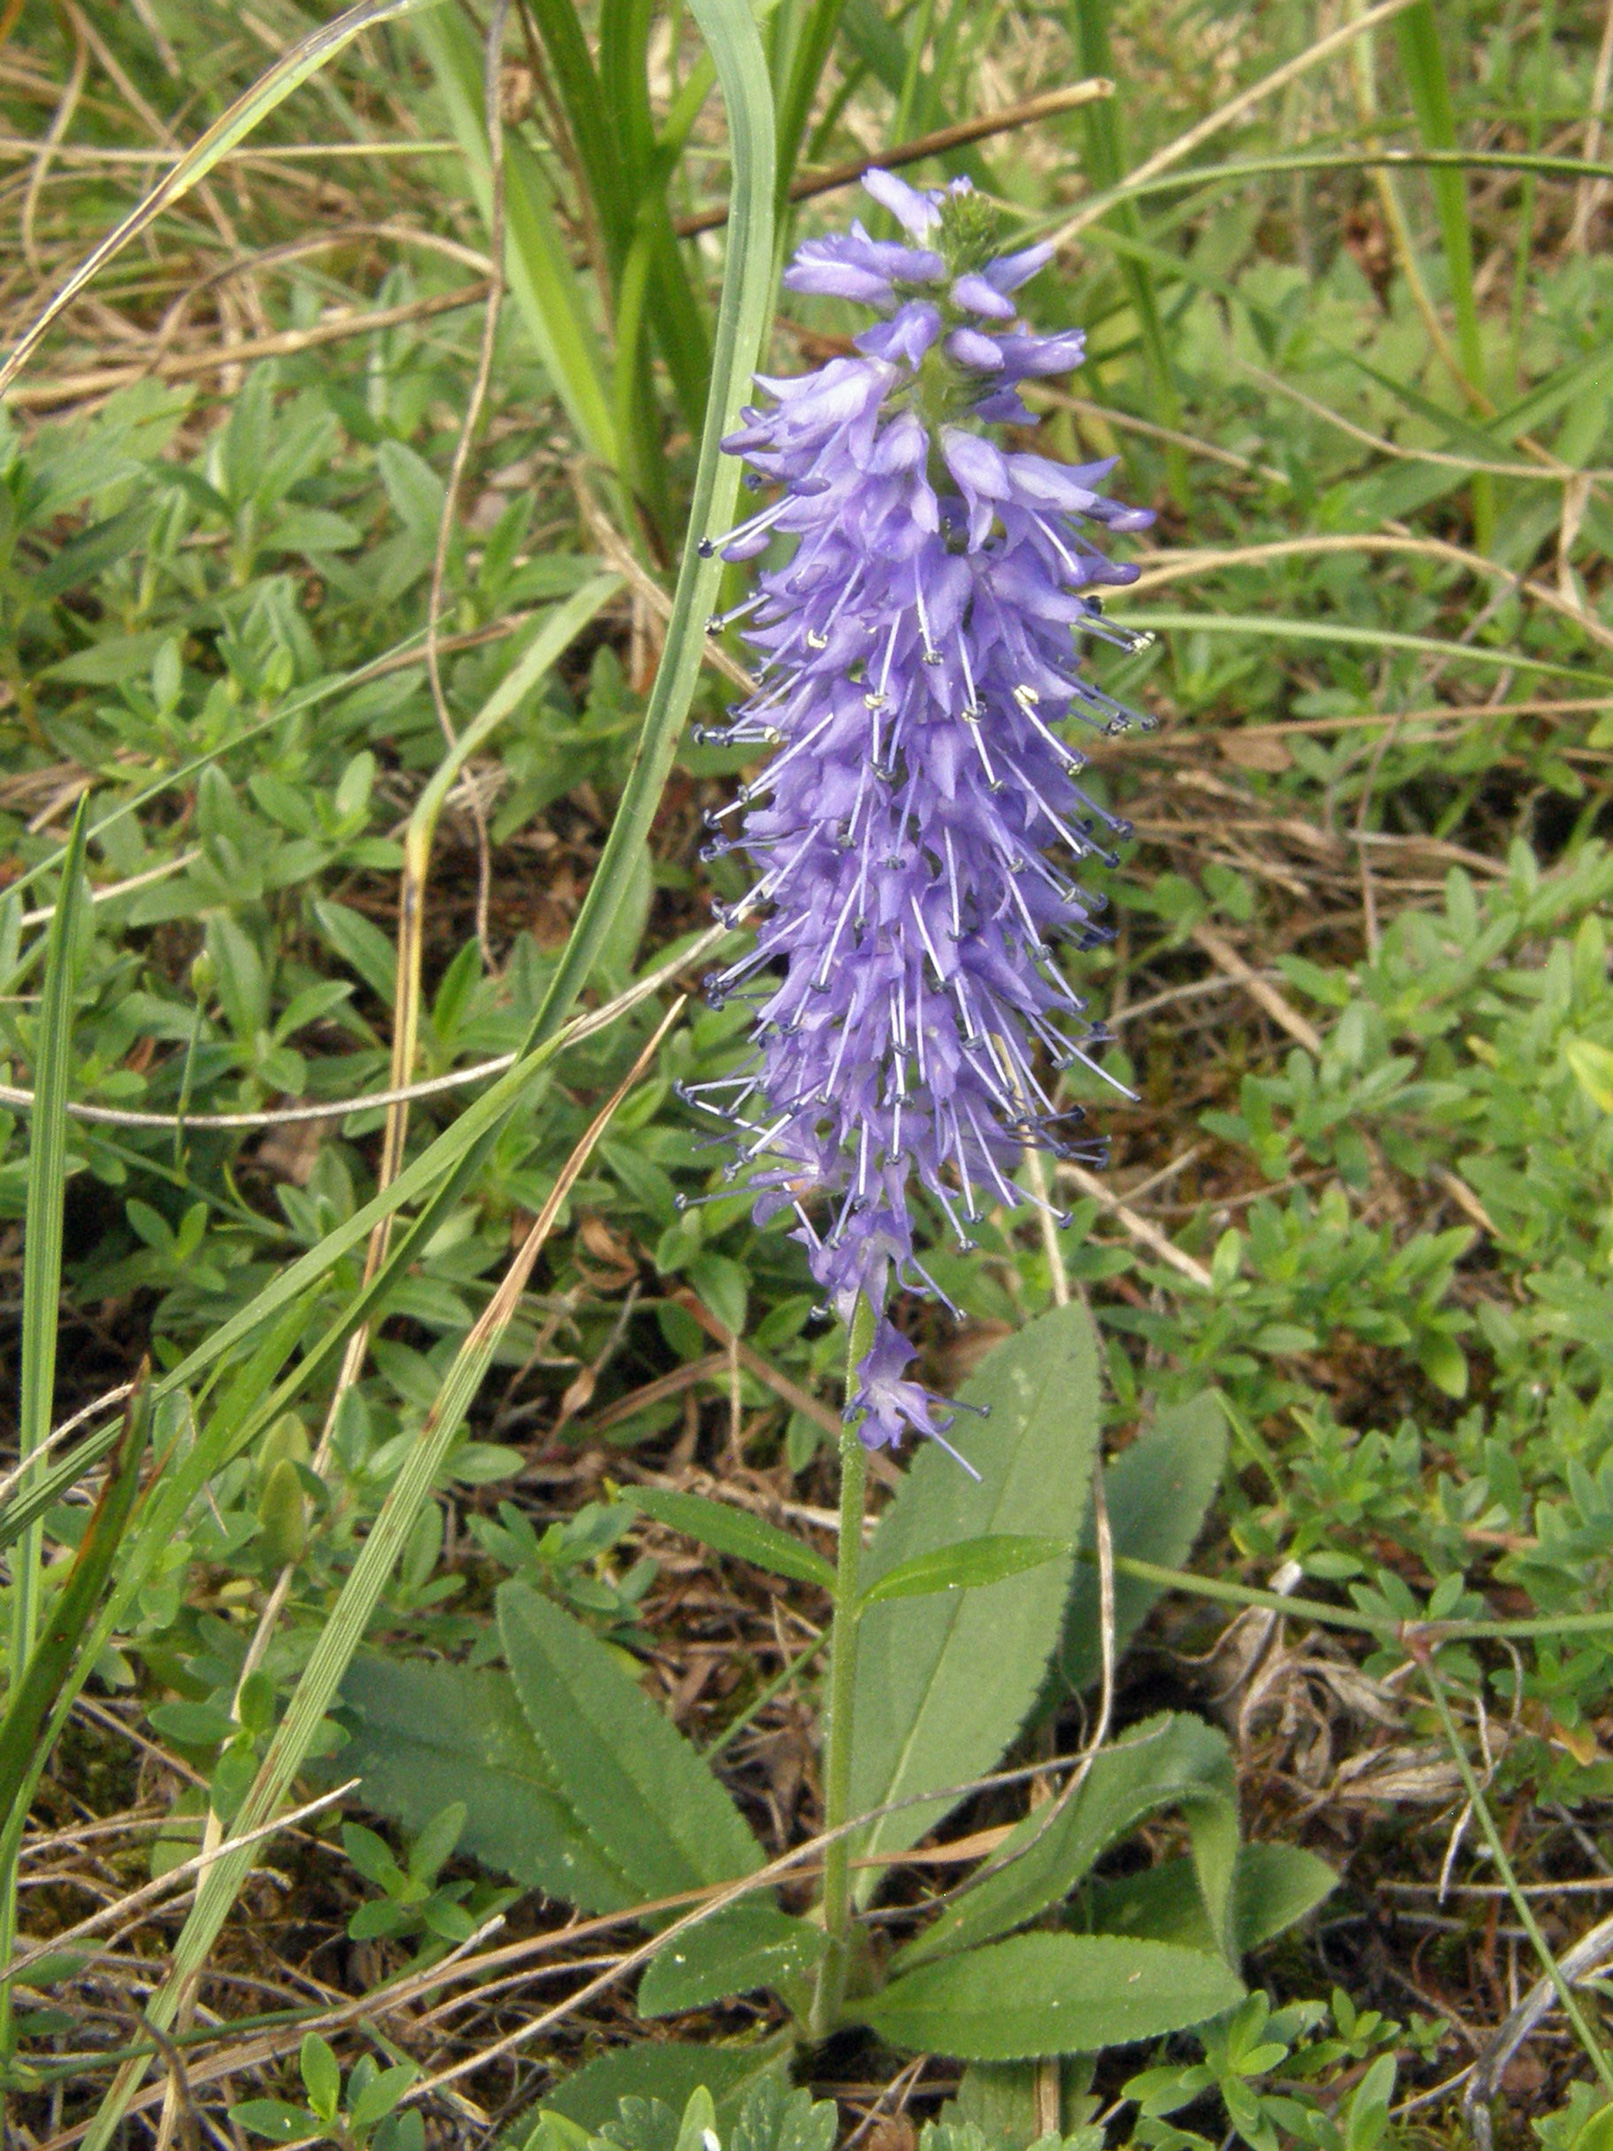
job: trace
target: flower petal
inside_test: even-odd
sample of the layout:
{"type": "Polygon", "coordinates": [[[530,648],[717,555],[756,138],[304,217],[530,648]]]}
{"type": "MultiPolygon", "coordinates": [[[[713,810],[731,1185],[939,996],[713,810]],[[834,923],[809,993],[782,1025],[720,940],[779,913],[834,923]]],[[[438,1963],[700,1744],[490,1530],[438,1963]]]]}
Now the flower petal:
{"type": "Polygon", "coordinates": [[[980,332],[965,327],[953,331],[946,341],[946,351],[959,364],[974,371],[997,371],[1004,365],[1004,353],[1000,344],[980,332]]]}
{"type": "Polygon", "coordinates": [[[977,273],[960,276],[953,284],[951,294],[953,302],[967,311],[996,320],[1013,320],[1016,310],[1012,303],[993,287],[992,283],[983,275],[977,273]]]}
{"type": "Polygon", "coordinates": [[[980,273],[997,292],[1006,294],[1019,288],[1040,270],[1053,256],[1054,249],[1050,244],[1042,243],[1014,253],[998,257],[986,265],[980,273]]]}
{"type": "Polygon", "coordinates": [[[915,369],[940,334],[941,320],[938,308],[926,301],[911,301],[901,307],[891,319],[864,332],[854,340],[857,348],[868,355],[889,361],[904,361],[915,369]]]}
{"type": "Polygon", "coordinates": [[[863,175],[862,184],[865,191],[891,213],[912,235],[921,237],[929,232],[939,220],[939,210],[930,197],[917,191],[895,175],[878,167],[870,167],[863,175]]]}

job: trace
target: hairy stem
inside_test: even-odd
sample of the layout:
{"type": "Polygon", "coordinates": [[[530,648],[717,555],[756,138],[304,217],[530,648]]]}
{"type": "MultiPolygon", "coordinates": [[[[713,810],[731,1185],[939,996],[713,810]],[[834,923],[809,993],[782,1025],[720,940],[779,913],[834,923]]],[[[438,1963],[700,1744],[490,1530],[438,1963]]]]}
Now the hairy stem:
{"type": "MultiPolygon", "coordinates": [[[[854,1705],[860,1616],[860,1572],[868,1458],[855,1421],[842,1433],[838,1553],[829,1683],[824,1826],[831,1839],[825,1850],[823,1918],[830,1945],[821,1964],[812,2009],[811,2032],[818,2041],[833,2031],[844,1998],[849,1967],[851,1911],[848,1837],[839,1833],[850,1818],[854,1705]]],[[[875,1314],[866,1299],[859,1297],[848,1336],[847,1397],[854,1395],[857,1366],[872,1344],[875,1314]]]]}

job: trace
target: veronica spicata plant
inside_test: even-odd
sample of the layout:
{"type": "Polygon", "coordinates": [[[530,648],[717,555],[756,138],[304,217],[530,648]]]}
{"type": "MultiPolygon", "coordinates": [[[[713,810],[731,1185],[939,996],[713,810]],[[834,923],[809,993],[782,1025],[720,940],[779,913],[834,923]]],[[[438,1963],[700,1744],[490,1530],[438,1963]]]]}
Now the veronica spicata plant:
{"type": "Polygon", "coordinates": [[[875,1317],[857,1334],[846,1411],[869,1447],[895,1443],[907,1427],[939,1439],[951,1420],[906,1373],[915,1351],[884,1312],[891,1283],[939,1292],[915,1254],[912,1187],[928,1192],[965,1250],[983,1200],[1026,1200],[1010,1179],[1026,1145],[1102,1159],[1102,1145],[1072,1146],[1080,1108],[1059,1109],[1046,1071],[1091,1059],[1103,1034],[1057,968],[1055,944],[1094,945],[1104,897],[1070,878],[1130,831],[1080,787],[1083,758],[1056,729],[1072,718],[1111,734],[1141,721],[1081,674],[1081,641],[1094,635],[1132,652],[1151,640],[1105,622],[1096,590],[1136,577],[1100,551],[1094,534],[1144,528],[1152,515],[1109,502],[1097,489],[1113,460],[1074,468],[996,445],[992,426],[1035,424],[1018,384],[1080,364],[1083,333],[1028,334],[1011,295],[1049,259],[1050,247],[993,255],[990,210],[963,180],[927,195],[876,169],[863,184],[906,231],[901,242],[876,241],[863,228],[803,244],[783,280],[790,289],[865,302],[885,317],[816,373],[760,382],[770,398],[723,445],[749,463],[748,485],[781,487],[768,506],[705,548],[742,562],[786,535],[795,549],[732,614],[762,657],[758,689],[706,740],[780,747],[760,779],[719,814],[706,856],[743,851],[759,877],[720,917],[771,907],[750,954],[707,981],[714,1002],[748,991],[758,1004],[753,1066],[698,1098],[740,1131],[731,1177],[748,1168],[759,1221],[792,1207],[816,1279],[848,1325],[862,1299],[875,1317]],[[736,836],[720,825],[743,807],[736,836]]]}

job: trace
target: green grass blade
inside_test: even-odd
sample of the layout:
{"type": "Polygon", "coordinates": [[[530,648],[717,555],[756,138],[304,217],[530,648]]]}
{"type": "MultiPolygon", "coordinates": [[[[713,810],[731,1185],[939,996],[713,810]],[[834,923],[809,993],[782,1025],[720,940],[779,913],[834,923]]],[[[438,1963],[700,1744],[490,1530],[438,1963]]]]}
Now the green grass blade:
{"type": "MultiPolygon", "coordinates": [[[[309,1659],[252,1788],[230,1826],[234,1836],[254,1831],[271,1818],[309,1751],[388,1579],[490,1362],[505,1323],[473,1331],[460,1352],[415,1445],[392,1484],[309,1659]]],[[[207,1871],[170,1959],[169,1978],[146,2005],[145,2020],[161,2030],[171,2022],[184,1984],[201,1969],[250,1868],[256,1846],[227,1846],[207,1871]]],[[[103,2151],[146,2069],[144,2060],[125,2066],[108,2091],[86,2138],[87,2151],[103,2151]]]]}
{"type": "Polygon", "coordinates": [[[120,1433],[120,1447],[53,1610],[11,1692],[0,1734],[0,1827],[10,1836],[15,1806],[23,1787],[50,1751],[39,1742],[40,1727],[67,1678],[75,1654],[80,1652],[84,1630],[116,1557],[136,1495],[150,1417],[149,1381],[143,1371],[128,1405],[120,1433]]]}
{"type": "Polygon", "coordinates": [[[738,459],[721,455],[720,443],[747,399],[771,304],[774,172],[773,112],[765,58],[749,9],[732,0],[690,0],[717,67],[728,116],[732,171],[728,250],[714,342],[712,381],[687,531],[665,643],[633,765],[592,882],[530,1035],[531,1044],[552,1036],[590,975],[645,843],[674,755],[702,659],[706,619],[712,611],[723,563],[699,556],[700,539],[721,532],[732,520],[739,479],[738,459]]]}
{"type": "Polygon", "coordinates": [[[604,111],[618,147],[633,196],[640,199],[649,176],[655,145],[654,121],[649,101],[646,65],[652,8],[650,0],[601,0],[599,19],[599,82],[604,111]]]}
{"type": "Polygon", "coordinates": [[[550,672],[576,639],[621,587],[621,578],[613,572],[594,577],[543,616],[538,632],[470,721],[461,730],[454,745],[435,768],[412,812],[411,821],[434,825],[448,796],[459,781],[468,759],[481,752],[492,734],[517,708],[530,691],[550,672]]]}
{"type": "Polygon", "coordinates": [[[654,266],[656,236],[648,221],[642,221],[627,256],[617,288],[613,416],[621,456],[620,475],[663,535],[671,529],[672,516],[660,436],[660,426],[649,363],[647,303],[654,266]]]}
{"type": "MultiPolygon", "coordinates": [[[[20,1346],[21,1362],[17,1415],[20,1462],[19,1492],[32,1492],[32,1459],[50,1436],[55,1378],[67,1160],[67,1112],[81,928],[87,908],[84,862],[88,819],[88,799],[80,800],[66,849],[58,898],[50,927],[38,1025],[34,1109],[30,1133],[20,1346]]],[[[43,1519],[36,1513],[19,1535],[11,1564],[11,1632],[12,1704],[18,1704],[36,1644],[43,1555],[43,1519]]],[[[0,1860],[0,1964],[10,1960],[16,1928],[15,1831],[6,1831],[7,1856],[0,1860]]],[[[0,2058],[11,2051],[11,2026],[9,1996],[0,1996],[0,2058]]]]}
{"type": "Polygon", "coordinates": [[[570,0],[531,0],[531,14],[542,42],[603,235],[613,270],[618,267],[632,236],[632,195],[625,183],[617,140],[609,122],[600,83],[580,20],[570,0]]]}
{"type": "Polygon", "coordinates": [[[35,1469],[26,1492],[12,1495],[0,1509],[0,1552],[12,1545],[30,1523],[47,1513],[118,1441],[121,1422],[114,1421],[74,1446],[53,1464],[35,1469]]]}
{"type": "Polygon", "coordinates": [[[813,103],[838,31],[846,0],[813,0],[794,50],[777,114],[777,165],[774,196],[775,220],[781,225],[788,210],[788,192],[803,145],[813,103]]]}
{"type": "Polygon", "coordinates": [[[650,315],[652,329],[666,364],[681,418],[692,436],[698,438],[703,428],[712,363],[710,340],[704,313],[676,238],[663,184],[646,211],[651,218],[654,234],[650,315]]]}
{"type": "MultiPolygon", "coordinates": [[[[68,1091],[81,924],[88,904],[83,869],[86,845],[87,801],[80,801],[67,847],[59,895],[49,930],[40,1013],[28,1174],[18,1414],[22,1494],[30,1490],[33,1475],[27,1460],[47,1441],[52,1423],[63,1235],[68,1091]]],[[[22,1667],[33,1649],[42,1538],[37,1520],[23,1535],[13,1570],[12,1665],[22,1667]]]]}
{"type": "MultiPolygon", "coordinates": [[[[1180,431],[1183,413],[1172,375],[1154,283],[1147,263],[1132,256],[1121,257],[1120,274],[1137,321],[1155,422],[1180,431]]],[[[1087,105],[1082,112],[1084,161],[1090,185],[1099,192],[1118,189],[1123,175],[1124,162],[1116,100],[1107,97],[1087,105]]],[[[1071,25],[1078,70],[1083,76],[1112,78],[1114,71],[1109,29],[1109,0],[1072,0],[1071,25]]],[[[1174,443],[1166,450],[1167,478],[1173,499],[1185,506],[1188,482],[1186,452],[1174,443]]],[[[1140,228],[1134,201],[1120,198],[1115,214],[1123,230],[1136,237],[1140,228]]]]}
{"type": "MultiPolygon", "coordinates": [[[[1536,210],[1536,174],[1526,172],[1520,194],[1513,280],[1508,319],[1509,373],[1512,392],[1516,394],[1522,370],[1521,345],[1525,310],[1533,264],[1536,210]]],[[[1534,55],[1534,80],[1528,120],[1527,149],[1537,154],[1544,129],[1556,16],[1556,0],[1543,0],[1534,55]]]]}
{"type": "MultiPolygon", "coordinates": [[[[13,1857],[32,1790],[84,1681],[163,1558],[183,1533],[184,1519],[209,1482],[250,1435],[248,1423],[277,1372],[296,1347],[309,1318],[306,1301],[282,1313],[229,1384],[205,1429],[186,1451],[159,1450],[150,1481],[123,1541],[111,1588],[53,1708],[52,1717],[36,1750],[30,1777],[0,1857],[13,1857]]],[[[157,1406],[159,1385],[152,1384],[151,1403],[157,1406]]]]}
{"type": "Polygon", "coordinates": [[[1112,607],[1127,627],[1167,633],[1193,632],[1244,635],[1291,642],[1309,642],[1370,649],[1402,649],[1448,662],[1475,663],[1503,669],[1572,678],[1589,689],[1613,692],[1613,678],[1576,665],[1526,657],[1509,648],[1455,642],[1398,631],[1324,620],[1298,619],[1285,615],[1240,615],[1144,609],[1123,611],[1117,602],[1112,607]]]}
{"type": "MultiPolygon", "coordinates": [[[[1563,179],[1613,178],[1613,163],[1557,154],[1502,150],[1382,148],[1347,152],[1299,151],[1195,165],[1120,181],[1086,206],[1103,214],[1120,202],[1201,186],[1223,187],[1257,177],[1307,172],[1351,172],[1380,167],[1431,171],[1496,170],[1563,179]]],[[[1061,228],[1063,217],[1026,225],[1023,242],[1061,228]]]]}
{"type": "MultiPolygon", "coordinates": [[[[380,1597],[522,1297],[531,1271],[565,1198],[631,1086],[644,1074],[674,1017],[669,1014],[631,1072],[590,1126],[557,1178],[546,1203],[488,1306],[465,1338],[321,1630],[256,1777],[230,1824],[231,1839],[248,1838],[271,1820],[310,1751],[379,1603],[380,1597]]],[[[146,2006],[145,2020],[160,2030],[169,2025],[192,1978],[200,1972],[251,1866],[254,1843],[227,1842],[196,1888],[196,1897],[171,1956],[169,1976],[146,2006]]],[[[87,2151],[103,2151],[146,2069],[145,2058],[126,2064],[105,2095],[86,2137],[87,2151]]]]}
{"type": "MultiPolygon", "coordinates": [[[[579,292],[577,274],[560,240],[555,200],[541,166],[529,145],[512,129],[505,140],[506,275],[521,318],[575,430],[588,452],[612,470],[618,467],[619,449],[602,354],[579,292]]],[[[483,219],[490,218],[492,203],[491,165],[483,102],[483,53],[475,33],[457,12],[445,11],[421,20],[415,31],[431,65],[483,219]]]]}
{"type": "MultiPolygon", "coordinates": [[[[1484,358],[1474,283],[1474,270],[1466,179],[1460,169],[1441,165],[1430,174],[1445,255],[1462,372],[1483,409],[1487,409],[1484,358]]],[[[1423,139],[1430,148],[1450,152],[1458,146],[1456,120],[1432,0],[1415,0],[1394,23],[1403,69],[1423,139]]],[[[1474,474],[1471,491],[1476,538],[1481,548],[1488,547],[1494,524],[1494,484],[1487,474],[1474,474]]]]}
{"type": "MultiPolygon", "coordinates": [[[[844,0],[841,27],[842,40],[893,99],[901,96],[909,67],[909,48],[906,38],[894,22],[887,20],[873,0],[844,0]]],[[[978,150],[969,145],[947,154],[945,165],[969,177],[976,186],[997,194],[998,190],[978,150]]],[[[949,116],[938,96],[931,98],[935,126],[943,125],[949,116]]]]}
{"type": "MultiPolygon", "coordinates": [[[[1450,153],[1459,148],[1455,114],[1432,0],[1415,0],[1397,19],[1395,25],[1405,78],[1424,143],[1431,149],[1450,153]]],[[[1461,355],[1472,387],[1483,390],[1483,368],[1466,185],[1460,169],[1442,164],[1430,173],[1446,258],[1461,355]]]]}
{"type": "Polygon", "coordinates": [[[212,172],[218,163],[299,87],[364,31],[405,15],[440,6],[443,0],[365,0],[299,40],[218,118],[152,190],[79,264],[0,365],[0,395],[12,383],[52,326],[111,260],[212,172]]]}

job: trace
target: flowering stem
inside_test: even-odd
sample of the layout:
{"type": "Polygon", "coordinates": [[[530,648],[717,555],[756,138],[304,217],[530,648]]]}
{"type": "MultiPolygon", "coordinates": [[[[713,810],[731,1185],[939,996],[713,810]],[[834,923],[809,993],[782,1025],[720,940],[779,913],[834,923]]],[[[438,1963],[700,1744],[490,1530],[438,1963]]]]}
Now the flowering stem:
{"type": "MultiPolygon", "coordinates": [[[[839,1832],[849,1818],[852,1768],[852,1741],[860,1611],[860,1572],[868,1455],[856,1423],[848,1424],[840,1441],[841,1472],[838,1553],[829,1688],[824,1827],[827,1833],[839,1832]]],[[[829,1945],[820,1968],[811,2015],[811,2035],[821,2041],[834,2029],[846,1990],[851,1918],[848,1837],[832,1835],[825,1852],[823,1914],[829,1945]]],[[[859,1294],[848,1337],[847,1399],[857,1387],[856,1368],[872,1344],[876,1315],[867,1298],[859,1294]]]]}

